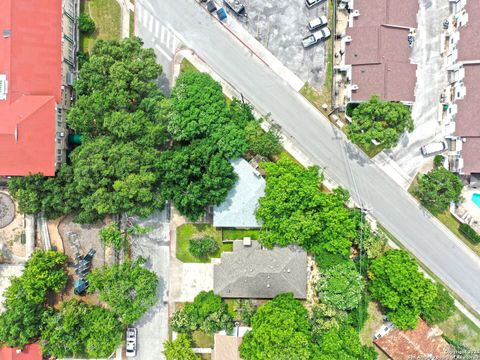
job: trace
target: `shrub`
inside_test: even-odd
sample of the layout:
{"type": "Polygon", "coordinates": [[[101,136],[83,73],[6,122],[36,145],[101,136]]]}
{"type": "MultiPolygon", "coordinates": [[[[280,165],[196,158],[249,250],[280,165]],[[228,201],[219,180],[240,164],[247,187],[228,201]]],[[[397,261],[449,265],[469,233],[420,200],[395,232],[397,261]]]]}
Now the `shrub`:
{"type": "Polygon", "coordinates": [[[434,167],[438,167],[442,165],[444,161],[444,156],[440,155],[436,155],[434,158],[434,167]]]}
{"type": "Polygon", "coordinates": [[[251,320],[257,309],[256,307],[250,299],[239,299],[241,300],[236,300],[235,304],[235,308],[236,312],[242,321],[242,322],[248,326],[250,326],[251,322],[251,320]]]}
{"type": "Polygon", "coordinates": [[[471,241],[477,244],[479,244],[480,242],[480,235],[471,227],[467,224],[461,224],[459,228],[460,232],[464,235],[471,241]]]}
{"type": "Polygon", "coordinates": [[[455,309],[454,300],[448,292],[442,285],[437,283],[437,292],[436,297],[430,305],[424,309],[421,316],[429,325],[433,325],[444,321],[448,319],[455,309]]]}
{"type": "Polygon", "coordinates": [[[83,13],[79,15],[78,22],[79,31],[85,34],[91,34],[95,31],[96,27],[96,25],[92,18],[87,14],[83,13]]]}
{"type": "Polygon", "coordinates": [[[198,258],[204,258],[217,252],[219,248],[217,242],[211,237],[206,236],[200,239],[193,239],[189,241],[189,252],[194,256],[198,258]]]}

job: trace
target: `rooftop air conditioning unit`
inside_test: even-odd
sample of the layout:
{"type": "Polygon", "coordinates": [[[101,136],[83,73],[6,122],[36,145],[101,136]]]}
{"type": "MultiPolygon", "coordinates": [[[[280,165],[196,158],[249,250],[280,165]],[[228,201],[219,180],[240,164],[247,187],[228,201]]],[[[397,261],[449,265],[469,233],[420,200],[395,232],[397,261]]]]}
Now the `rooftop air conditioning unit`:
{"type": "Polygon", "coordinates": [[[6,100],[8,91],[8,82],[5,74],[0,74],[0,100],[6,100]]]}
{"type": "Polygon", "coordinates": [[[345,42],[351,42],[352,41],[352,37],[348,35],[345,37],[345,42]]]}
{"type": "Polygon", "coordinates": [[[352,16],[355,17],[356,17],[360,16],[360,12],[359,10],[355,10],[352,12],[352,16]]]}
{"type": "Polygon", "coordinates": [[[354,91],[359,89],[359,86],[356,84],[352,84],[351,86],[351,90],[353,90],[354,91]]]}

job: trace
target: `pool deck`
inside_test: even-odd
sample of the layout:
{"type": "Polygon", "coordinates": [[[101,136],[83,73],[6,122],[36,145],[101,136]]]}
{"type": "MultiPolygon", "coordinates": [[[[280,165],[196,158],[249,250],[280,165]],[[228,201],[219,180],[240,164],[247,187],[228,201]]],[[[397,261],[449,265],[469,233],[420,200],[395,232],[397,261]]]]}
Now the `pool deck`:
{"type": "Polygon", "coordinates": [[[480,194],[480,190],[471,188],[465,187],[462,193],[464,200],[460,205],[457,210],[457,214],[468,224],[478,232],[480,233],[480,208],[473,202],[472,197],[474,193],[480,194]]]}

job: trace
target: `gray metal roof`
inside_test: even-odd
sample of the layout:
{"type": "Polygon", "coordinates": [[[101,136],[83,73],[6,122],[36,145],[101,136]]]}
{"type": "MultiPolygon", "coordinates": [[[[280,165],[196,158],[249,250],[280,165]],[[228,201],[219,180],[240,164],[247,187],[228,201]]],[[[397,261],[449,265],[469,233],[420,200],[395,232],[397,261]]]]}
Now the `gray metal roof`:
{"type": "Polygon", "coordinates": [[[305,299],[307,286],[307,255],[305,251],[297,246],[275,247],[271,250],[262,248],[258,241],[252,241],[252,246],[244,246],[242,240],[235,240],[233,252],[223,252],[221,256],[221,262],[214,265],[214,293],[226,298],[246,298],[269,299],[281,293],[292,292],[295,298],[305,299]]]}
{"type": "Polygon", "coordinates": [[[227,199],[221,204],[214,207],[213,226],[218,227],[247,228],[257,228],[261,226],[254,215],[257,208],[259,199],[265,195],[265,179],[245,160],[241,158],[230,161],[238,178],[234,188],[231,189],[227,196],[227,199]]]}

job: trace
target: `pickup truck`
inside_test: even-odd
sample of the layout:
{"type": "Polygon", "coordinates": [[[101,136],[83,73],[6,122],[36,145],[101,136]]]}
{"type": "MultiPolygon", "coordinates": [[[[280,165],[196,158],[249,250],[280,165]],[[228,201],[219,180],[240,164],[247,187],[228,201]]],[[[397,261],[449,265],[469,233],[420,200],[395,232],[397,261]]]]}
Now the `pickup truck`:
{"type": "Polygon", "coordinates": [[[304,48],[307,48],[321,41],[323,41],[327,39],[331,34],[329,29],[328,28],[324,28],[324,29],[319,30],[306,37],[302,40],[302,44],[304,48]]]}

